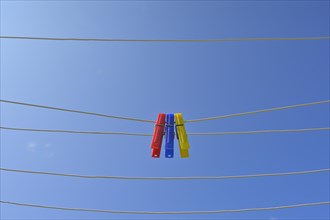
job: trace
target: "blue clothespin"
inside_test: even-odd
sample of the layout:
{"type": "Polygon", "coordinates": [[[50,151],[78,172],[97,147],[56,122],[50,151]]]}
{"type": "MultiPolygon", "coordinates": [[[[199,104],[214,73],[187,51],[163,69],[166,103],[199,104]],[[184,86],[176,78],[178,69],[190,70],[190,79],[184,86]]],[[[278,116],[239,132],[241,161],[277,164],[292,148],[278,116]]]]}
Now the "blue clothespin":
{"type": "Polygon", "coordinates": [[[167,114],[166,117],[166,125],[165,129],[166,133],[165,140],[165,157],[168,158],[173,158],[174,156],[174,139],[175,135],[174,130],[174,114],[167,114]]]}

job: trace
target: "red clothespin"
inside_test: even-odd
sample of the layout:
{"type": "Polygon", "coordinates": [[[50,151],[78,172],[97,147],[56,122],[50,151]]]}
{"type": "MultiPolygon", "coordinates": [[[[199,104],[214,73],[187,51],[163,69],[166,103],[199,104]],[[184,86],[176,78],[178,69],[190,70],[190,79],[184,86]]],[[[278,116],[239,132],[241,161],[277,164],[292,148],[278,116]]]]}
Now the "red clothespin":
{"type": "Polygon", "coordinates": [[[165,127],[165,120],[166,114],[162,113],[160,113],[159,115],[158,113],[158,118],[155,125],[154,132],[151,145],[152,151],[152,157],[157,158],[161,157],[160,156],[161,149],[162,143],[165,127]]]}

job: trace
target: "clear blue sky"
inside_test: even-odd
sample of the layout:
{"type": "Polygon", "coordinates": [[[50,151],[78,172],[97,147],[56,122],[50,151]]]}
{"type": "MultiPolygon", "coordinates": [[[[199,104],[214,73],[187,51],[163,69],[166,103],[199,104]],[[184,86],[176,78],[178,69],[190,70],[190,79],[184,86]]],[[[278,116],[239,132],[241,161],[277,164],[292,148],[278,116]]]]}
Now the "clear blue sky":
{"type": "MultiPolygon", "coordinates": [[[[302,41],[215,43],[123,43],[24,41],[1,39],[1,98],[5,99],[155,120],[159,112],[182,112],[185,119],[192,119],[329,99],[329,41],[302,41]]],[[[128,38],[146,39],[161,38],[191,38],[288,37],[329,36],[329,1],[164,1],[1,1],[1,35],[60,37],[128,38]]],[[[92,175],[153,176],[189,176],[236,175],[321,169],[329,167],[329,132],[323,132],[207,137],[190,137],[191,149],[189,159],[179,159],[177,143],[175,159],[151,159],[150,137],[137,137],[38,133],[6,131],[1,130],[1,167],[92,175]]],[[[285,205],[329,200],[329,173],[295,176],[238,180],[217,180],[164,182],[152,181],[92,180],[1,172],[1,199],[26,203],[98,209],[163,211],[233,209],[285,205]]],[[[15,127],[107,131],[120,131],[152,133],[153,125],[5,104],[1,103],[1,125],[15,127]]],[[[167,216],[119,215],[100,213],[83,213],[1,205],[1,219],[172,219],[184,218],[221,219],[329,219],[329,206],[310,207],[286,210],[228,214],[167,216]]],[[[236,131],[329,127],[329,105],[322,105],[186,125],[189,132],[236,131]]]]}

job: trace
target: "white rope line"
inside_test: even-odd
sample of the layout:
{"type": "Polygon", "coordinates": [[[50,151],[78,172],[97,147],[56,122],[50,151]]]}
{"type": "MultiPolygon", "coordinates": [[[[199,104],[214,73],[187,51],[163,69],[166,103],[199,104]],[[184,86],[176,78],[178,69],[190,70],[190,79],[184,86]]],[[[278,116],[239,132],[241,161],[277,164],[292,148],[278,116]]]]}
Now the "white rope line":
{"type": "MultiPolygon", "coordinates": [[[[329,103],[330,101],[330,100],[324,100],[322,101],[312,102],[287,106],[271,108],[267,109],[253,111],[233,114],[218,116],[206,118],[197,119],[189,120],[185,120],[185,123],[197,122],[213,120],[228,118],[247,115],[275,111],[289,109],[293,108],[311,106],[321,104],[329,103]]],[[[134,118],[119,116],[109,115],[91,112],[61,108],[57,107],[47,106],[28,103],[14,101],[8,100],[0,100],[0,102],[8,103],[12,104],[28,106],[55,110],[68,112],[84,114],[97,116],[125,120],[137,121],[139,122],[156,123],[152,120],[150,120],[134,118]]]]}
{"type": "Polygon", "coordinates": [[[240,116],[255,114],[281,110],[289,109],[293,108],[310,106],[315,105],[329,103],[330,101],[330,100],[323,100],[325,101],[320,101],[308,103],[299,104],[281,107],[278,107],[260,110],[253,111],[240,113],[231,114],[219,116],[212,117],[206,118],[196,119],[192,120],[188,120],[184,121],[187,123],[192,122],[197,122],[213,120],[228,118],[240,116]]]}
{"type": "MultiPolygon", "coordinates": [[[[330,130],[330,127],[325,127],[323,128],[314,128],[296,129],[274,130],[267,130],[245,131],[223,132],[217,132],[195,133],[186,133],[190,136],[216,136],[229,135],[250,134],[275,133],[293,133],[304,132],[319,131],[323,131],[330,130]]],[[[5,127],[1,126],[0,129],[8,130],[21,131],[39,132],[58,133],[64,133],[83,134],[87,134],[108,135],[117,135],[138,136],[153,136],[153,134],[141,133],[118,132],[111,132],[89,131],[85,131],[63,130],[55,130],[43,129],[21,128],[5,127]]]]}
{"type": "Polygon", "coordinates": [[[221,176],[204,176],[170,177],[141,177],[119,176],[112,176],[90,175],[68,174],[61,173],[47,172],[38,171],[22,170],[16,169],[0,168],[0,171],[23,173],[42,175],[47,175],[67,177],[81,178],[94,179],[107,179],[130,180],[212,180],[235,179],[243,179],[263,177],[275,177],[284,176],[297,175],[312,174],[325,172],[329,172],[330,168],[314,170],[292,172],[278,173],[255,174],[249,175],[243,175],[221,176]]]}
{"type": "Polygon", "coordinates": [[[50,37],[43,37],[23,36],[0,36],[0,38],[5,39],[29,40],[37,40],[60,41],[85,41],[108,42],[135,42],[156,43],[154,42],[161,43],[196,43],[219,42],[231,42],[254,41],[297,41],[326,40],[330,39],[330,36],[312,37],[296,37],[268,38],[237,38],[215,39],[130,39],[112,38],[114,39],[106,38],[72,38],[50,37]]]}
{"type": "Polygon", "coordinates": [[[1,125],[0,129],[8,130],[21,131],[41,132],[56,133],[64,133],[83,134],[89,134],[108,135],[119,135],[138,136],[152,136],[152,134],[138,133],[120,132],[108,132],[90,131],[82,131],[64,130],[58,130],[40,129],[22,128],[3,127],[1,125]]]}
{"type": "Polygon", "coordinates": [[[265,130],[247,131],[228,132],[216,132],[198,133],[188,133],[188,135],[193,136],[209,136],[214,135],[212,136],[223,135],[249,134],[253,134],[272,133],[288,133],[293,132],[291,133],[302,132],[319,131],[323,131],[330,130],[330,128],[329,127],[326,127],[322,128],[313,128],[297,129],[293,129],[275,130],[265,130]]]}
{"type": "Polygon", "coordinates": [[[208,214],[231,213],[245,212],[258,211],[267,211],[285,209],[304,207],[307,207],[323,205],[329,205],[330,203],[329,201],[321,202],[307,203],[291,205],[287,205],[271,207],[254,208],[236,209],[223,210],[201,211],[172,211],[168,212],[158,211],[127,211],[109,210],[91,209],[77,208],[73,208],[54,206],[39,205],[33,204],[22,203],[7,201],[2,201],[1,199],[0,203],[19,206],[31,207],[48,209],[52,209],[70,211],[98,212],[117,214],[208,214]]]}
{"type": "Polygon", "coordinates": [[[76,113],[91,115],[103,117],[118,119],[124,120],[128,120],[141,122],[156,123],[152,120],[147,120],[135,118],[119,116],[109,115],[91,112],[89,112],[77,110],[68,109],[56,107],[40,105],[28,103],[19,102],[7,100],[0,100],[0,102],[27,106],[34,107],[49,109],[54,110],[69,112],[76,113]]]}

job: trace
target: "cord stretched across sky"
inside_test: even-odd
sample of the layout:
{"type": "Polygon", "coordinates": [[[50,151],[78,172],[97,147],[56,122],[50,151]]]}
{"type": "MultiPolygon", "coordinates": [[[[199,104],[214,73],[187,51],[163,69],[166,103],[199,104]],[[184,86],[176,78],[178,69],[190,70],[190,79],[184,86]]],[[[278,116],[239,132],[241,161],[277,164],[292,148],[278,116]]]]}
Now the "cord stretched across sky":
{"type": "Polygon", "coordinates": [[[110,210],[90,209],[78,208],[74,208],[54,206],[39,205],[35,204],[21,203],[1,200],[0,203],[11,205],[30,207],[49,209],[63,210],[68,211],[76,211],[93,212],[97,212],[117,214],[209,214],[232,213],[244,212],[259,211],[267,211],[285,209],[304,207],[316,206],[325,205],[329,205],[330,201],[307,203],[291,205],[287,205],[270,207],[253,208],[237,209],[223,210],[201,211],[172,211],[168,212],[156,211],[126,211],[110,210]]]}
{"type": "Polygon", "coordinates": [[[112,176],[90,175],[70,174],[60,173],[48,172],[34,171],[3,168],[0,168],[0,172],[1,171],[32,174],[43,175],[59,176],[66,177],[83,178],[92,179],[107,179],[130,180],[212,180],[235,179],[244,179],[262,177],[275,177],[295,175],[302,175],[329,172],[330,168],[314,170],[302,171],[289,172],[281,173],[272,173],[258,174],[242,175],[220,176],[204,176],[170,177],[143,177],[121,176],[112,176]]]}
{"type": "MultiPolygon", "coordinates": [[[[234,117],[249,115],[260,113],[270,112],[275,111],[289,109],[294,108],[311,106],[316,105],[329,103],[330,101],[330,100],[322,100],[324,101],[319,101],[299,104],[272,108],[253,111],[240,113],[229,114],[227,115],[217,116],[205,118],[189,120],[185,120],[185,123],[199,122],[206,121],[215,120],[234,117]]],[[[12,104],[21,105],[40,108],[55,110],[68,112],[75,113],[84,114],[102,117],[118,119],[124,120],[128,120],[142,122],[151,123],[155,123],[155,121],[151,120],[141,119],[129,117],[119,116],[110,115],[97,113],[78,110],[74,110],[70,109],[56,107],[41,105],[34,104],[14,101],[8,100],[0,100],[0,102],[12,104]]]]}
{"type": "Polygon", "coordinates": [[[232,42],[256,41],[306,41],[325,40],[329,40],[330,36],[306,37],[289,37],[275,38],[271,37],[261,38],[234,38],[212,39],[135,39],[113,38],[72,38],[50,37],[45,37],[23,36],[0,36],[0,38],[5,39],[28,40],[36,40],[59,41],[83,41],[106,42],[124,42],[147,43],[199,43],[232,42]]]}
{"type": "MultiPolygon", "coordinates": [[[[187,133],[187,135],[192,136],[217,136],[230,135],[249,134],[253,134],[274,133],[295,133],[304,132],[321,131],[325,131],[330,130],[330,127],[324,127],[322,128],[313,128],[297,129],[293,129],[271,130],[264,130],[248,131],[244,131],[222,132],[216,132],[194,133],[187,133]]],[[[109,135],[117,135],[138,136],[153,136],[153,134],[141,133],[119,132],[112,132],[90,131],[86,131],[64,130],[59,130],[41,129],[23,128],[19,128],[7,127],[1,126],[0,129],[8,130],[21,131],[39,132],[56,133],[63,133],[84,134],[109,135]]]]}

